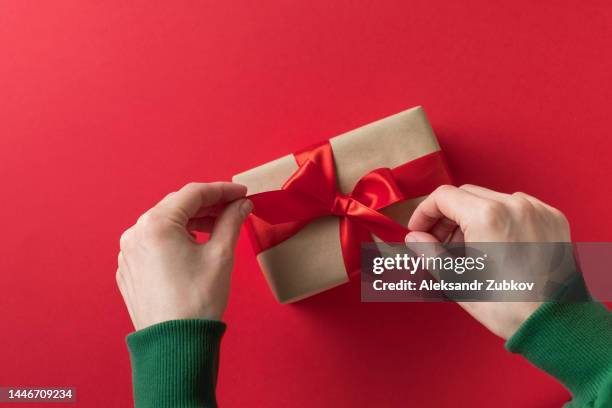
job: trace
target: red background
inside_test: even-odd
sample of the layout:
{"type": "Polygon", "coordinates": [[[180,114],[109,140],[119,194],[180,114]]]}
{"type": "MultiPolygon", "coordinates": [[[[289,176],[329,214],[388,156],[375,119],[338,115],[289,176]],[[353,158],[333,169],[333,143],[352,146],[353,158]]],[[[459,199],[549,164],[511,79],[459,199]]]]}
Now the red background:
{"type": "MultiPolygon", "coordinates": [[[[392,1],[312,1],[220,2],[82,1],[28,2],[0,1],[0,227],[0,385],[76,385],[81,406],[127,406],[131,401],[130,367],[123,336],[133,330],[114,281],[119,234],[162,196],[189,181],[215,181],[320,140],[418,104],[423,104],[459,183],[470,182],[505,191],[527,191],[562,209],[571,220],[574,240],[610,240],[612,220],[609,216],[612,79],[612,5],[608,2],[514,1],[509,4],[487,1],[445,2],[430,0],[392,1]]],[[[569,395],[556,381],[503,349],[502,343],[453,304],[359,304],[359,284],[340,287],[295,305],[279,306],[271,296],[244,235],[239,244],[221,363],[219,395],[221,406],[362,407],[439,406],[558,407],[569,395]]]]}

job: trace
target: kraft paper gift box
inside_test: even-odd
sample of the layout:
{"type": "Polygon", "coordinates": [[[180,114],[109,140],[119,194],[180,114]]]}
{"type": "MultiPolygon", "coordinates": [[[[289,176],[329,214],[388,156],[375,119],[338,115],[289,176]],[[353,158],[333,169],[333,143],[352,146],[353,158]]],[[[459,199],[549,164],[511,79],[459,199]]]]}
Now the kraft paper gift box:
{"type": "MultiPolygon", "coordinates": [[[[282,303],[293,302],[348,282],[349,278],[345,265],[339,232],[340,218],[329,214],[312,220],[296,233],[273,246],[266,248],[257,254],[257,259],[270,287],[278,301],[282,303]]],[[[336,189],[348,195],[363,176],[378,168],[393,168],[429,155],[438,155],[440,149],[435,136],[421,107],[415,107],[329,139],[335,165],[336,189]]],[[[295,155],[290,154],[234,176],[233,181],[247,186],[249,195],[279,190],[299,169],[295,155]]],[[[408,196],[406,200],[394,203],[378,211],[405,227],[411,215],[420,201],[439,184],[451,182],[445,165],[433,167],[433,184],[426,193],[420,192],[418,197],[408,196]]],[[[252,214],[246,222],[254,244],[258,239],[258,232],[254,227],[254,221],[263,222],[252,214]]],[[[282,213],[284,208],[271,208],[282,213]]],[[[431,173],[424,176],[432,178],[431,173]]]]}

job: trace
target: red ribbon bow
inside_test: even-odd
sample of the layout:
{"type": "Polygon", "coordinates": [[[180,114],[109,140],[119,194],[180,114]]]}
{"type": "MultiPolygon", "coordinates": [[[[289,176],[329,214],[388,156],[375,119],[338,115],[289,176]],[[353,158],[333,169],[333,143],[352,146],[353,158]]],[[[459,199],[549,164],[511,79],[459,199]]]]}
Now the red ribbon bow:
{"type": "Polygon", "coordinates": [[[251,233],[257,253],[263,251],[291,237],[312,220],[325,216],[340,216],[340,238],[344,262],[349,275],[359,270],[360,262],[360,243],[372,241],[371,233],[388,242],[402,242],[409,230],[378,211],[383,208],[398,202],[428,194],[439,185],[451,182],[443,157],[439,151],[421,157],[392,169],[380,168],[372,171],[361,178],[350,193],[344,194],[337,189],[333,153],[329,141],[315,147],[293,154],[300,168],[284,183],[281,189],[252,195],[249,197],[254,205],[253,214],[250,218],[251,233]]]}

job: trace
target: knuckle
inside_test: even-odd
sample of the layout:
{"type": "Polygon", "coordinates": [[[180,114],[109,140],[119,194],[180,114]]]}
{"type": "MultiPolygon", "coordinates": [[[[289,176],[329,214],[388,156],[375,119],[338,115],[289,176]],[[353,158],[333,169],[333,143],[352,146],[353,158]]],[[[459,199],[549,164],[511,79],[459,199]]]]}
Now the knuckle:
{"type": "Polygon", "coordinates": [[[115,275],[115,279],[118,287],[122,287],[123,285],[123,280],[122,273],[120,268],[117,268],[116,274],[115,275]]]}
{"type": "Polygon", "coordinates": [[[465,184],[463,184],[458,188],[463,189],[469,189],[473,187],[475,187],[475,185],[467,183],[465,184]]]}
{"type": "Polygon", "coordinates": [[[158,211],[150,210],[145,213],[139,218],[138,223],[144,230],[158,229],[160,224],[163,224],[163,217],[159,215],[158,211]]]}
{"type": "Polygon", "coordinates": [[[232,259],[232,250],[227,245],[223,245],[211,243],[209,243],[209,249],[208,247],[210,257],[215,261],[223,262],[227,262],[227,261],[232,259]]]}
{"type": "Polygon", "coordinates": [[[506,216],[507,211],[503,204],[496,201],[488,200],[482,204],[482,208],[480,210],[481,216],[481,220],[486,224],[496,224],[503,220],[506,216]]]}
{"type": "Polygon", "coordinates": [[[147,241],[153,240],[156,241],[167,236],[173,225],[171,220],[154,210],[150,210],[139,218],[138,224],[139,226],[139,239],[147,241]]]}
{"type": "Polygon", "coordinates": [[[137,223],[138,226],[141,227],[148,225],[151,223],[152,214],[152,210],[150,210],[144,213],[138,218],[137,223]]]}
{"type": "Polygon", "coordinates": [[[197,190],[199,185],[199,183],[194,182],[190,182],[186,184],[181,188],[181,189],[185,191],[190,191],[197,190]]]}
{"type": "Polygon", "coordinates": [[[167,203],[171,201],[174,196],[175,196],[176,192],[171,192],[167,194],[156,204],[156,206],[152,208],[154,208],[166,205],[167,203]]]}
{"type": "Polygon", "coordinates": [[[550,212],[555,219],[558,220],[561,225],[565,226],[569,226],[569,222],[567,218],[564,213],[559,210],[555,208],[550,208],[550,212]]]}
{"type": "Polygon", "coordinates": [[[554,213],[556,217],[566,223],[570,223],[569,222],[566,216],[561,211],[557,210],[555,210],[555,213],[554,213]]]}
{"type": "Polygon", "coordinates": [[[529,195],[523,192],[519,191],[512,193],[512,196],[521,198],[525,198],[529,197],[529,195]]]}
{"type": "Polygon", "coordinates": [[[133,229],[129,228],[122,233],[119,240],[120,246],[121,249],[126,248],[130,245],[132,237],[132,230],[133,229]]]}
{"type": "Polygon", "coordinates": [[[521,215],[525,215],[532,212],[534,208],[533,204],[527,199],[524,196],[518,195],[515,193],[512,198],[511,201],[513,208],[521,215]]]}
{"type": "Polygon", "coordinates": [[[444,184],[439,186],[435,189],[434,193],[440,194],[444,194],[449,192],[455,189],[456,187],[453,186],[448,184],[444,184]]]}

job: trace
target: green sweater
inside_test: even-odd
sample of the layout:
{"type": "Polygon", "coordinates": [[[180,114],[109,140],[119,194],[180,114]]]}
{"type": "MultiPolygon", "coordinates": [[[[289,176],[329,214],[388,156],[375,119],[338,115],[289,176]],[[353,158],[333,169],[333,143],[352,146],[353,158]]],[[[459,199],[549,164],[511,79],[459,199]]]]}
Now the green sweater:
{"type": "MultiPolygon", "coordinates": [[[[508,350],[522,355],[534,364],[562,382],[573,395],[573,400],[564,406],[568,408],[588,407],[593,408],[612,407],[612,314],[601,304],[594,302],[579,303],[547,303],[541,306],[520,328],[506,344],[508,350]]],[[[136,407],[217,407],[215,392],[219,359],[220,341],[226,327],[222,322],[199,320],[176,320],[158,324],[131,334],[126,338],[130,352],[133,372],[134,399],[136,407]]]]}

